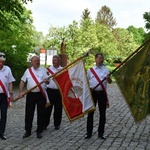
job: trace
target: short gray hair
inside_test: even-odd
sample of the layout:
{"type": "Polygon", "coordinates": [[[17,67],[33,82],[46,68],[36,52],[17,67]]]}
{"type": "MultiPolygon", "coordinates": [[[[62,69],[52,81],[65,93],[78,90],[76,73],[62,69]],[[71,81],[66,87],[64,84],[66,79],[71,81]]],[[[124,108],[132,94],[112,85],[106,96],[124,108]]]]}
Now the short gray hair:
{"type": "Polygon", "coordinates": [[[54,55],[53,58],[58,58],[60,60],[62,59],[58,56],[60,55],[54,55]]]}
{"type": "Polygon", "coordinates": [[[5,61],[6,61],[6,57],[4,53],[2,52],[0,52],[0,60],[5,61]]]}

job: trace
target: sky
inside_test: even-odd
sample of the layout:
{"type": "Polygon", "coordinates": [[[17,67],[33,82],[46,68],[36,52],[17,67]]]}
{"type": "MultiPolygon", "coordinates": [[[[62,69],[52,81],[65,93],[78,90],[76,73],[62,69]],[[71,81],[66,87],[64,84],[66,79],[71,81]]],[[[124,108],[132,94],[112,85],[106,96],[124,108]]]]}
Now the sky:
{"type": "Polygon", "coordinates": [[[150,11],[150,0],[33,0],[33,3],[29,2],[26,6],[26,8],[31,10],[34,21],[33,25],[36,27],[37,31],[41,31],[45,35],[47,34],[50,27],[53,26],[58,26],[60,27],[67,26],[70,24],[72,24],[73,20],[80,22],[82,14],[87,7],[90,12],[90,17],[94,20],[95,20],[97,13],[101,8],[101,7],[105,5],[110,8],[111,12],[113,13],[113,17],[116,19],[117,25],[116,27],[126,28],[131,25],[138,28],[139,27],[145,27],[145,21],[143,18],[143,14],[150,11]]]}

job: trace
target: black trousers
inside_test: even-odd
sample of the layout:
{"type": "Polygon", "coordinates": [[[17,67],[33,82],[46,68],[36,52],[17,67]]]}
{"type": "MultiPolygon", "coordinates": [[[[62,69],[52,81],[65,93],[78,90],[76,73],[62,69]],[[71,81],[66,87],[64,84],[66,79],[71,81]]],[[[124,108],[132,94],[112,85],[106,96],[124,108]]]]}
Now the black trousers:
{"type": "Polygon", "coordinates": [[[44,117],[44,127],[47,127],[49,125],[50,121],[50,119],[53,108],[54,106],[54,112],[53,116],[54,120],[54,126],[60,126],[62,118],[62,100],[61,95],[59,90],[55,89],[53,89],[47,88],[47,91],[50,102],[51,105],[48,107],[46,109],[44,117]]]}
{"type": "Polygon", "coordinates": [[[8,103],[6,94],[2,93],[0,93],[0,136],[2,136],[4,134],[6,125],[7,117],[7,113],[8,103]]]}
{"type": "MultiPolygon", "coordinates": [[[[104,132],[105,125],[106,119],[106,110],[107,98],[104,92],[102,91],[96,92],[98,91],[92,91],[92,95],[95,105],[96,106],[98,102],[99,114],[99,123],[98,130],[98,134],[102,135],[104,132]]],[[[88,112],[87,123],[87,134],[92,135],[93,127],[93,123],[94,111],[89,113],[88,112]]]]}
{"type": "Polygon", "coordinates": [[[26,101],[25,116],[25,129],[27,132],[31,132],[33,120],[34,117],[35,107],[37,104],[37,131],[36,129],[37,133],[41,133],[43,130],[43,122],[44,114],[45,110],[46,100],[42,93],[40,92],[31,92],[27,94],[26,101]]]}

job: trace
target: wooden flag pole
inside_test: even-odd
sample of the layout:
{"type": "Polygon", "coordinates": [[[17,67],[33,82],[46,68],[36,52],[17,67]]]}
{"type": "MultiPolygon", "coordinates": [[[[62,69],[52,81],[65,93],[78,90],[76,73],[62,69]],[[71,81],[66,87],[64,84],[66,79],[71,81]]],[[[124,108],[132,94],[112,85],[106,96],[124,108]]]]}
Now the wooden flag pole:
{"type": "MultiPolygon", "coordinates": [[[[91,53],[93,49],[91,49],[82,56],[78,58],[69,64],[64,67],[60,70],[55,73],[47,78],[47,80],[48,80],[53,77],[55,76],[66,69],[70,66],[77,62],[85,57],[88,57],[89,53],[91,53]]],[[[43,81],[41,82],[30,89],[26,91],[21,95],[24,96],[36,88],[43,83],[45,82],[43,81]]],[[[13,98],[12,102],[15,102],[21,98],[19,97],[18,97],[14,99],[13,98]]]]}
{"type": "MultiPolygon", "coordinates": [[[[145,45],[149,42],[150,42],[150,39],[148,40],[139,47],[131,54],[122,62],[121,62],[119,66],[117,66],[111,73],[110,71],[109,77],[111,75],[117,70],[124,64],[134,55],[145,45]]],[[[101,83],[107,79],[105,78],[92,89],[94,90],[96,88],[101,84],[103,84],[101,83]]]]}

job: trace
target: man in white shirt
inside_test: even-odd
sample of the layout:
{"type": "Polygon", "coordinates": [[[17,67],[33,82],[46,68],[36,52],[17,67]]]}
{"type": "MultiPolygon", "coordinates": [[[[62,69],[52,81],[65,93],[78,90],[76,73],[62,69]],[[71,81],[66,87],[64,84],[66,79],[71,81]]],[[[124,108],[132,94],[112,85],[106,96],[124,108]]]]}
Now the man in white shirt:
{"type": "MultiPolygon", "coordinates": [[[[106,109],[109,103],[108,102],[107,94],[106,90],[107,86],[107,83],[111,83],[112,82],[110,76],[109,77],[110,72],[109,71],[106,67],[107,66],[103,65],[104,57],[102,53],[98,53],[95,55],[95,59],[96,65],[91,68],[87,71],[87,76],[89,80],[90,86],[92,92],[92,96],[95,104],[95,107],[98,102],[99,114],[100,112],[98,131],[98,137],[104,140],[106,139],[104,135],[104,131],[106,118],[106,109]],[[102,81],[104,82],[101,82],[102,81]]],[[[92,137],[93,125],[93,120],[94,112],[90,112],[89,114],[88,112],[87,123],[87,132],[85,138],[87,139],[92,137]]]]}
{"type": "MultiPolygon", "coordinates": [[[[53,79],[54,78],[50,78],[50,81],[48,85],[47,86],[47,91],[50,102],[51,105],[47,108],[46,109],[45,116],[44,114],[45,119],[44,124],[44,129],[47,129],[47,127],[49,124],[52,111],[52,110],[54,106],[54,112],[53,116],[54,120],[54,124],[55,130],[58,130],[60,127],[61,122],[62,118],[62,99],[61,94],[57,86],[57,85],[53,79]]],[[[60,61],[61,61],[59,56],[58,55],[54,55],[52,60],[53,66],[52,66],[46,69],[48,70],[50,75],[52,75],[58,71],[62,69],[62,67],[60,65],[60,61]]]]}
{"type": "Polygon", "coordinates": [[[37,85],[40,85],[35,88],[35,89],[28,93],[27,94],[26,99],[25,118],[25,129],[26,131],[24,135],[23,134],[23,138],[29,137],[31,135],[32,125],[33,120],[34,116],[35,107],[37,104],[37,131],[36,129],[37,134],[37,138],[42,138],[43,124],[44,113],[45,111],[46,102],[49,101],[46,90],[46,84],[48,84],[50,82],[47,80],[48,76],[46,68],[40,67],[40,60],[38,56],[33,56],[31,59],[31,63],[32,67],[28,68],[25,72],[21,79],[21,81],[19,87],[19,95],[20,99],[23,95],[23,93],[24,83],[27,82],[27,90],[29,90],[37,85]],[[44,81],[44,83],[40,84],[39,83],[44,81]]]}
{"type": "Polygon", "coordinates": [[[0,114],[1,114],[0,123],[0,137],[2,140],[6,140],[6,136],[4,136],[5,129],[6,125],[7,117],[7,109],[10,104],[10,100],[12,100],[12,96],[13,84],[12,82],[16,81],[15,80],[12,74],[11,70],[8,66],[4,65],[5,61],[6,61],[6,57],[4,53],[0,52],[0,109],[1,113],[0,114]]]}

